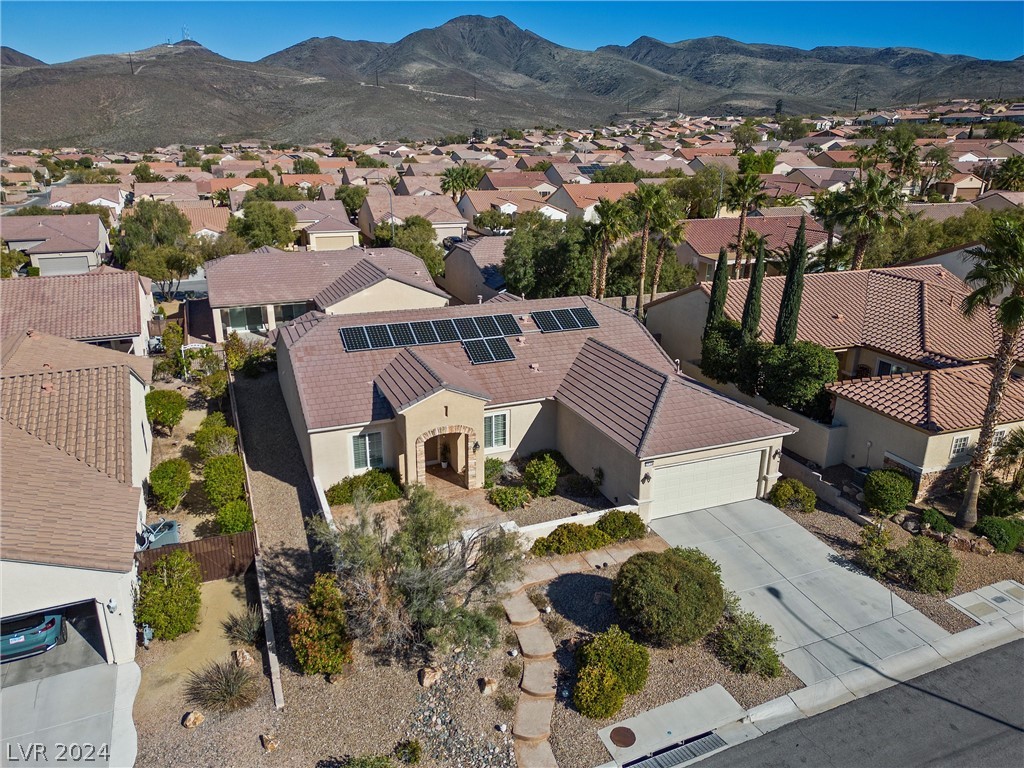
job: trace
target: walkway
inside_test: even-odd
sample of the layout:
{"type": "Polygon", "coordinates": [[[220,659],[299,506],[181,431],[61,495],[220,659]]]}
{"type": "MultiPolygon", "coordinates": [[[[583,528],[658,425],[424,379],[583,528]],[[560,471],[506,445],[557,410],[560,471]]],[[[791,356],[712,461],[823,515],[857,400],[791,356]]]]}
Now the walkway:
{"type": "Polygon", "coordinates": [[[853,568],[849,562],[779,510],[761,501],[751,500],[656,520],[651,527],[673,546],[696,547],[720,564],[725,586],[738,594],[743,606],[773,626],[780,638],[778,645],[784,664],[808,686],[836,679],[844,684],[887,659],[922,648],[950,634],[874,580],[853,568]]]}

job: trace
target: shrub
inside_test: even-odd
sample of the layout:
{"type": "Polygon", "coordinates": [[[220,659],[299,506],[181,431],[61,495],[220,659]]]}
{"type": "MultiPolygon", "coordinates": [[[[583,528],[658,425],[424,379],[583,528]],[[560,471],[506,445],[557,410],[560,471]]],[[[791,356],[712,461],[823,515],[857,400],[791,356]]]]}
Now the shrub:
{"type": "Polygon", "coordinates": [[[976,534],[986,536],[997,551],[1005,553],[1012,553],[1017,549],[1024,537],[1024,522],[1012,519],[993,517],[982,517],[973,529],[976,534]]]}
{"type": "Polygon", "coordinates": [[[675,548],[659,553],[643,552],[631,557],[621,567],[613,584],[612,596],[614,605],[640,636],[656,644],[669,646],[691,642],[704,636],[713,629],[721,617],[724,609],[724,594],[717,566],[699,551],[675,548]]]}
{"type": "Polygon", "coordinates": [[[229,502],[217,511],[215,520],[217,528],[219,534],[230,534],[253,530],[254,522],[247,502],[241,499],[229,502]]]}
{"type": "Polygon", "coordinates": [[[495,620],[481,612],[459,606],[447,612],[443,622],[427,631],[426,636],[431,645],[443,653],[450,653],[456,648],[462,648],[468,653],[474,653],[494,646],[497,642],[498,628],[495,620]]]}
{"type": "Polygon", "coordinates": [[[199,391],[209,400],[216,400],[219,402],[227,392],[228,388],[228,374],[226,370],[216,370],[202,377],[199,383],[199,391]]]}
{"type": "Polygon", "coordinates": [[[600,492],[597,486],[593,480],[585,475],[577,474],[572,474],[567,479],[566,485],[569,495],[578,498],[593,498],[599,496],[600,492]]]}
{"type": "Polygon", "coordinates": [[[506,512],[525,506],[532,498],[528,489],[520,486],[495,486],[488,491],[487,496],[488,501],[496,506],[503,511],[506,512]]]}
{"type": "Polygon", "coordinates": [[[922,522],[929,525],[931,529],[939,533],[950,534],[955,530],[954,526],[949,522],[941,512],[934,508],[927,508],[922,513],[922,522]]]}
{"type": "Polygon", "coordinates": [[[1010,484],[1000,482],[993,479],[987,479],[979,495],[978,508],[979,517],[1008,517],[1020,513],[1024,508],[1020,495],[1010,484]]]}
{"type": "Polygon", "coordinates": [[[543,611],[550,606],[550,602],[547,596],[542,591],[532,591],[528,593],[528,597],[533,605],[540,611],[543,611]]]}
{"type": "Polygon", "coordinates": [[[207,497],[214,508],[219,510],[232,501],[244,499],[245,493],[244,485],[245,473],[241,458],[236,453],[212,457],[206,461],[203,471],[203,486],[207,497]]]}
{"type": "Polygon", "coordinates": [[[529,461],[524,470],[523,475],[524,483],[534,496],[544,497],[552,495],[556,487],[559,474],[559,467],[557,461],[549,455],[529,461]]]}
{"type": "Polygon", "coordinates": [[[566,523],[558,526],[549,536],[538,538],[531,547],[531,552],[535,555],[540,556],[552,554],[557,555],[568,554],[596,549],[612,543],[612,539],[603,531],[595,526],[587,526],[577,523],[566,523]]]}
{"type": "Polygon", "coordinates": [[[643,689],[647,681],[650,659],[646,648],[632,640],[628,633],[613,624],[606,632],[596,635],[578,650],[577,659],[580,666],[603,665],[613,672],[620,679],[627,695],[637,693],[643,689]]]}
{"type": "Polygon", "coordinates": [[[181,393],[174,390],[153,390],[145,395],[145,402],[147,417],[155,427],[167,428],[171,434],[175,426],[180,423],[187,407],[187,400],[181,393]]]}
{"type": "Polygon", "coordinates": [[[218,411],[210,414],[203,419],[193,438],[194,445],[201,459],[205,460],[211,457],[229,454],[235,451],[237,432],[234,428],[227,425],[224,414],[218,411]]]}
{"type": "Polygon", "coordinates": [[[548,458],[554,460],[558,467],[558,472],[559,476],[566,475],[573,472],[573,468],[564,457],[562,453],[553,449],[536,451],[527,457],[529,461],[540,459],[542,460],[548,458]]]}
{"type": "Polygon", "coordinates": [[[913,483],[906,475],[894,470],[876,470],[868,474],[864,486],[865,500],[869,509],[878,511],[888,517],[906,508],[913,497],[913,483]]]}
{"type": "Polygon", "coordinates": [[[348,636],[343,597],[333,575],[318,573],[311,588],[307,602],[297,607],[289,616],[290,639],[296,660],[304,674],[333,674],[341,672],[352,659],[351,642],[348,636]]]}
{"type": "Polygon", "coordinates": [[[807,341],[798,341],[793,344],[773,347],[763,364],[763,384],[761,394],[770,404],[793,409],[800,409],[815,401],[825,385],[836,381],[838,374],[838,360],[832,349],[807,341]]]}
{"type": "Polygon", "coordinates": [[[264,622],[262,611],[258,606],[249,606],[244,611],[230,614],[227,619],[222,622],[222,626],[225,636],[234,643],[253,646],[257,644],[263,636],[264,622]]]}
{"type": "Polygon", "coordinates": [[[513,680],[519,680],[522,673],[522,667],[517,661],[507,661],[503,668],[503,675],[507,678],[513,680]]]}
{"type": "Polygon", "coordinates": [[[879,518],[873,522],[863,527],[860,532],[861,542],[860,548],[853,558],[856,562],[876,579],[889,571],[892,560],[891,546],[893,539],[892,535],[884,526],[879,518]]]}
{"type": "Polygon", "coordinates": [[[721,320],[707,332],[702,341],[700,367],[703,374],[721,383],[726,383],[735,380],[737,371],[737,351],[742,345],[742,337],[739,323],[729,320],[721,320]]]}
{"type": "Polygon", "coordinates": [[[394,764],[387,756],[367,755],[366,756],[350,757],[345,758],[339,763],[339,768],[394,768],[394,764]]]}
{"type": "Polygon", "coordinates": [[[573,694],[573,701],[578,710],[586,717],[594,719],[606,719],[616,714],[622,707],[625,697],[625,688],[623,682],[611,669],[601,664],[587,665],[581,669],[573,694]]]}
{"type": "Polygon", "coordinates": [[[924,536],[914,538],[905,545],[894,552],[891,571],[914,591],[930,594],[937,592],[949,592],[953,588],[959,565],[959,562],[947,547],[924,536]]]}
{"type": "Polygon", "coordinates": [[[596,523],[594,527],[603,532],[612,540],[617,541],[635,540],[644,537],[647,532],[647,527],[642,518],[636,512],[613,509],[604,514],[596,523]]]}
{"type": "Polygon", "coordinates": [[[135,613],[136,623],[149,625],[157,639],[172,640],[194,629],[197,623],[201,601],[201,590],[202,578],[199,566],[194,557],[185,550],[176,550],[158,559],[150,569],[141,574],[136,599],[135,613]]]}
{"type": "Polygon", "coordinates": [[[500,603],[495,602],[487,605],[488,606],[484,609],[486,614],[496,621],[502,621],[506,616],[505,610],[500,603]]]}
{"type": "Polygon", "coordinates": [[[800,481],[794,478],[785,478],[780,480],[774,485],[769,493],[769,502],[778,508],[784,510],[792,504],[805,513],[810,513],[814,510],[817,498],[814,492],[800,481]]]}
{"type": "Polygon", "coordinates": [[[405,740],[398,742],[394,750],[394,755],[396,759],[403,763],[413,765],[418,764],[422,758],[422,746],[419,740],[405,740]]]}
{"type": "Polygon", "coordinates": [[[509,712],[516,708],[517,701],[516,697],[506,692],[503,692],[498,694],[495,700],[495,704],[500,711],[509,712]]]}
{"type": "Polygon", "coordinates": [[[762,621],[753,613],[740,610],[737,601],[734,596],[729,607],[729,616],[714,636],[713,645],[720,660],[728,666],[732,671],[744,674],[755,673],[764,678],[773,678],[782,675],[782,666],[775,645],[778,638],[772,626],[762,621]]]}
{"type": "Polygon", "coordinates": [[[149,480],[152,495],[158,506],[164,510],[174,510],[180,503],[187,492],[191,482],[191,467],[186,459],[177,458],[163,461],[151,470],[149,480]]]}
{"type": "Polygon", "coordinates": [[[184,341],[184,332],[182,327],[178,323],[170,322],[164,328],[161,337],[162,343],[168,356],[178,358],[184,341]]]}
{"type": "Polygon", "coordinates": [[[257,673],[250,668],[243,668],[229,661],[212,663],[198,671],[191,671],[185,689],[187,699],[198,707],[219,712],[230,712],[248,707],[255,703],[260,694],[260,685],[257,673]]]}
{"type": "Polygon", "coordinates": [[[484,481],[484,487],[488,489],[492,488],[501,476],[503,471],[505,462],[497,458],[489,458],[485,460],[484,481]]]}
{"type": "Polygon", "coordinates": [[[328,503],[333,506],[351,504],[357,492],[362,491],[371,503],[379,503],[399,499],[403,496],[395,471],[376,468],[372,468],[363,473],[347,477],[327,489],[326,496],[328,503]]]}

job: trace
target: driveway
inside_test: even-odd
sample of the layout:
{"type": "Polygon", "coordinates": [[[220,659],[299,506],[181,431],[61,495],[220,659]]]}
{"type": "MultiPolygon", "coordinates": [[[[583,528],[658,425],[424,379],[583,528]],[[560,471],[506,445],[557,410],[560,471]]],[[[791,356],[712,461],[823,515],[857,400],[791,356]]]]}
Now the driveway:
{"type": "Polygon", "coordinates": [[[739,596],[742,606],[773,626],[780,639],[778,645],[785,665],[808,686],[865,667],[872,667],[879,661],[947,637],[947,632],[880,584],[859,571],[820,540],[776,508],[761,501],[750,500],[654,520],[651,527],[672,546],[697,547],[720,564],[724,585],[739,596]]]}

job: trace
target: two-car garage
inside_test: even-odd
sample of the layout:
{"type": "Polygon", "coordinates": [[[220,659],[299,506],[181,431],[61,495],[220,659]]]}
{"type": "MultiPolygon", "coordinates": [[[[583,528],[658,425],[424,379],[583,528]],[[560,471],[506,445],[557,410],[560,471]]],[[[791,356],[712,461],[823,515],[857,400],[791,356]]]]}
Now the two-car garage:
{"type": "Polygon", "coordinates": [[[650,520],[758,497],[762,483],[767,448],[698,460],[654,467],[651,495],[650,520]]]}

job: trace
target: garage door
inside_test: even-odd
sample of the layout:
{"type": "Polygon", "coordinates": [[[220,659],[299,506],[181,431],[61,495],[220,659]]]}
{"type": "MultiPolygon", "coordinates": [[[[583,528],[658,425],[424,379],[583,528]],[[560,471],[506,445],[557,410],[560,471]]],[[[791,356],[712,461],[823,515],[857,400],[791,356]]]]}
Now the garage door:
{"type": "Polygon", "coordinates": [[[664,467],[656,469],[652,491],[651,519],[656,518],[756,498],[761,464],[761,451],[746,453],[664,467]]]}
{"type": "Polygon", "coordinates": [[[89,272],[89,261],[88,256],[64,256],[43,258],[39,259],[40,271],[40,276],[51,276],[81,274],[89,272]]]}

